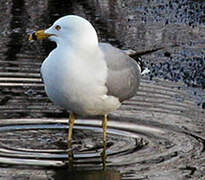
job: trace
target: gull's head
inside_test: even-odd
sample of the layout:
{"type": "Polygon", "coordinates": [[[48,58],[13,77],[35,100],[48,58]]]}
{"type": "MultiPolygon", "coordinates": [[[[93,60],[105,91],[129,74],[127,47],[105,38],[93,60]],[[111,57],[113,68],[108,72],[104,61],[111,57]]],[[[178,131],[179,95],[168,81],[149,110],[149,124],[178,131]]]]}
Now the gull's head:
{"type": "Polygon", "coordinates": [[[41,39],[48,38],[51,40],[56,42],[58,46],[62,45],[81,46],[94,46],[98,44],[98,40],[96,32],[94,28],[89,21],[81,17],[73,15],[69,15],[67,16],[61,17],[61,18],[55,21],[53,25],[49,28],[45,30],[43,30],[37,31],[30,35],[29,36],[29,40],[41,39]]]}

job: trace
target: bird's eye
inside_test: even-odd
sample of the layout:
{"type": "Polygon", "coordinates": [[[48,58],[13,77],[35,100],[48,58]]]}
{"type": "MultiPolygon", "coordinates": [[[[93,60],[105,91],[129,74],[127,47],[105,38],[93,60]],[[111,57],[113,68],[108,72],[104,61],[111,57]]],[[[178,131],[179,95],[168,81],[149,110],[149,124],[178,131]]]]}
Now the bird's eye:
{"type": "Polygon", "coordinates": [[[61,28],[61,26],[57,25],[56,24],[55,28],[58,32],[61,28]]]}

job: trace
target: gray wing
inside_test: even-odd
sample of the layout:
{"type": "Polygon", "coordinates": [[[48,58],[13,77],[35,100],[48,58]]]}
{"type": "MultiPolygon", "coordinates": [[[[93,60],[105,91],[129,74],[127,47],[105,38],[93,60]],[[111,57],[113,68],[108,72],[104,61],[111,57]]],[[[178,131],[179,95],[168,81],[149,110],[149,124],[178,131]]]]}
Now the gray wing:
{"type": "Polygon", "coordinates": [[[99,46],[103,53],[104,53],[104,57],[107,64],[108,70],[108,75],[106,85],[108,89],[108,95],[111,95],[119,98],[120,101],[122,101],[130,98],[134,96],[139,87],[140,79],[141,79],[141,75],[139,66],[135,60],[131,58],[120,50],[106,43],[99,43],[99,46]]]}

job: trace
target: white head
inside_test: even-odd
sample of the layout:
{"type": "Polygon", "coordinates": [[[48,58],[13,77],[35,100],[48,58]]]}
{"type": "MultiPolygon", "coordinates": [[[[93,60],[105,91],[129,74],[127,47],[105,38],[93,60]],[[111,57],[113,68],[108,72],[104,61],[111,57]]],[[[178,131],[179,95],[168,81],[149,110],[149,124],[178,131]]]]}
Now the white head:
{"type": "Polygon", "coordinates": [[[87,46],[91,45],[92,46],[94,45],[95,47],[98,43],[98,40],[96,32],[94,28],[89,21],[81,17],[73,15],[69,15],[61,18],[56,21],[55,22],[49,29],[45,30],[45,33],[52,34],[54,35],[52,36],[50,36],[49,39],[56,42],[58,46],[62,44],[64,45],[68,44],[72,44],[74,46],[87,46]]]}
{"type": "MultiPolygon", "coordinates": [[[[58,46],[62,46],[60,45],[67,46],[65,45],[81,48],[91,47],[99,45],[98,44],[98,40],[96,32],[94,28],[89,21],[81,17],[73,15],[69,15],[62,17],[56,21],[54,23],[52,26],[44,31],[43,30],[35,32],[34,37],[35,35],[35,39],[42,39],[47,37],[51,40],[56,42],[58,46]]],[[[33,36],[31,34],[29,38],[31,40],[33,36]]]]}

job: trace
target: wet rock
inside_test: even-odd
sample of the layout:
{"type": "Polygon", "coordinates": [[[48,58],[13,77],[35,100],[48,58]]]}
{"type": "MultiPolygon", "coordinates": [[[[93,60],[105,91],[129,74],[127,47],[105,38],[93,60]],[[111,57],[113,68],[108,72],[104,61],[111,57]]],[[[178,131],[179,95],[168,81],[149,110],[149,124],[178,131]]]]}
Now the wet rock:
{"type": "MultiPolygon", "coordinates": [[[[149,73],[150,79],[151,79],[156,76],[161,78],[170,80],[175,82],[182,81],[188,86],[195,87],[199,87],[203,88],[205,85],[205,79],[204,81],[205,73],[205,61],[204,57],[194,57],[192,58],[183,58],[185,59],[174,58],[170,61],[162,62],[158,64],[151,63],[149,67],[150,71],[150,75],[149,73]]],[[[165,56],[170,56],[170,54],[165,52],[165,56]]]]}

